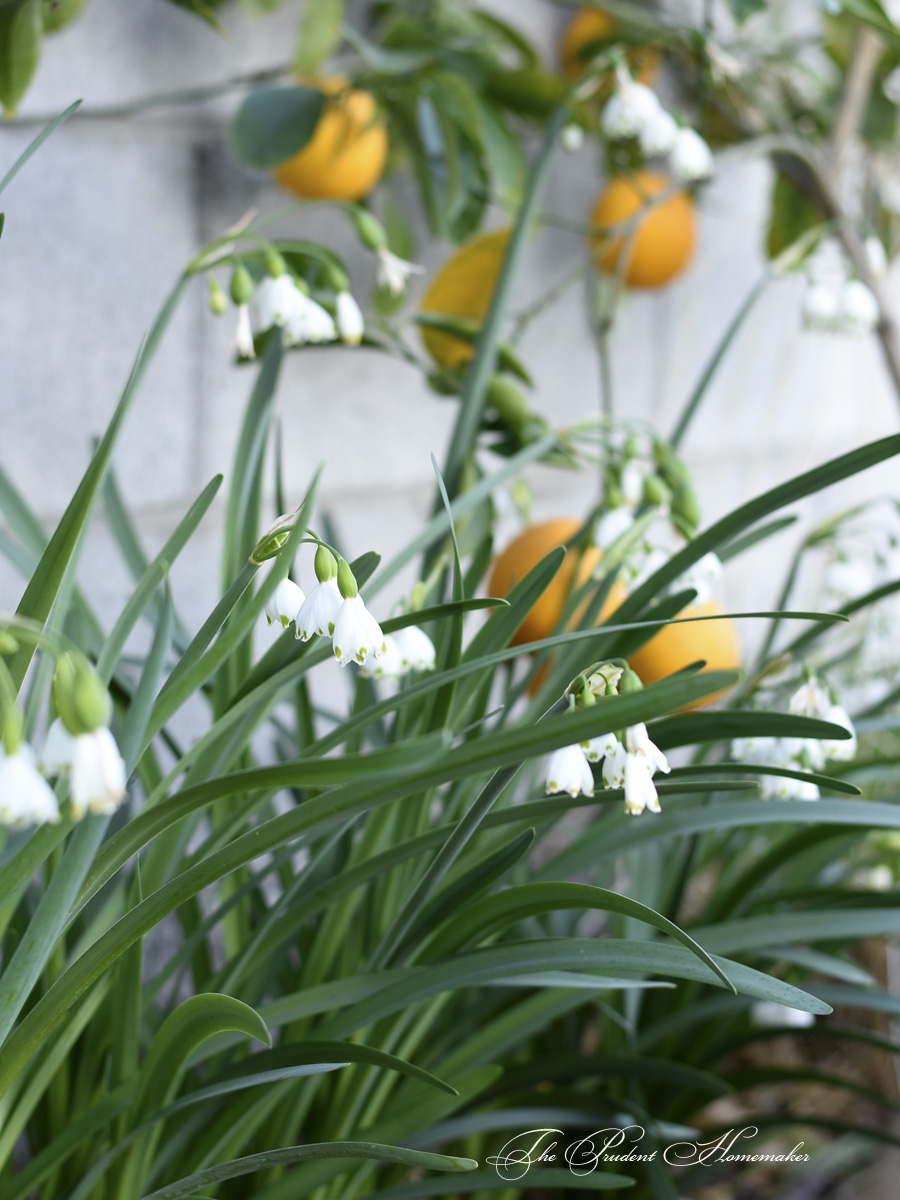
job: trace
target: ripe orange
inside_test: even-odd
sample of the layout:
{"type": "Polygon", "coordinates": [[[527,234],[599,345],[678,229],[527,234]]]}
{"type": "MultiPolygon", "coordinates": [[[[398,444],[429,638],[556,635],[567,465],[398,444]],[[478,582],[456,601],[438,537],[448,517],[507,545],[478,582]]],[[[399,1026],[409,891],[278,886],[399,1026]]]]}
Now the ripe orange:
{"type": "MultiPolygon", "coordinates": [[[[617,269],[620,253],[628,255],[624,276],[625,284],[635,288],[656,288],[664,286],[684,270],[693,256],[696,240],[696,217],[693,203],[687,194],[679,191],[650,209],[639,221],[636,229],[611,240],[598,237],[592,240],[599,268],[613,274],[617,269]]],[[[613,228],[631,219],[645,207],[647,200],[669,188],[671,180],[654,172],[640,171],[627,177],[621,176],[611,179],[595,204],[591,214],[591,223],[599,227],[613,228]]]]}
{"type": "MultiPolygon", "coordinates": [[[[590,43],[615,40],[616,21],[608,12],[594,8],[580,9],[568,23],[562,37],[559,52],[561,68],[566,78],[573,80],[579,77],[585,68],[584,52],[590,43]]],[[[648,86],[652,83],[658,73],[660,57],[656,48],[649,46],[632,49],[627,56],[629,64],[640,82],[648,86]]]]}
{"type": "Polygon", "coordinates": [[[274,177],[282,187],[303,198],[357,201],[366,196],[381,178],[387,158],[388,138],[386,128],[376,120],[376,104],[371,92],[349,88],[346,78],[335,76],[316,82],[315,86],[335,99],[328,100],[311,139],[298,154],[275,168],[274,177]]]}
{"type": "MultiPolygon", "coordinates": [[[[423,313],[450,316],[480,322],[488,311],[497,282],[511,232],[507,229],[478,235],[466,243],[442,265],[426,289],[420,308],[423,313]]],[[[463,366],[473,355],[474,349],[471,344],[453,335],[422,326],[422,338],[427,351],[441,367],[454,369],[463,366]]]]}
{"type": "MultiPolygon", "coordinates": [[[[700,660],[706,660],[705,671],[739,669],[741,664],[740,644],[735,623],[728,618],[666,625],[629,658],[629,664],[645,685],[657,682],[700,660]]],[[[680,617],[718,616],[726,611],[716,601],[709,601],[685,609],[680,617]]],[[[698,702],[690,707],[700,707],[712,703],[720,692],[698,702]]]]}
{"type": "MultiPolygon", "coordinates": [[[[512,645],[519,645],[551,636],[559,626],[569,595],[587,582],[600,560],[603,551],[590,546],[582,554],[575,548],[568,550],[560,568],[524,619],[511,640],[512,645]]],[[[531,526],[511,542],[495,561],[488,585],[490,595],[506,598],[514,586],[553,549],[564,545],[578,533],[583,523],[576,518],[559,518],[531,526]]],[[[604,620],[624,599],[624,588],[615,583],[603,606],[599,620],[604,620]]],[[[576,627],[589,601],[585,600],[574,613],[570,625],[576,627]]]]}

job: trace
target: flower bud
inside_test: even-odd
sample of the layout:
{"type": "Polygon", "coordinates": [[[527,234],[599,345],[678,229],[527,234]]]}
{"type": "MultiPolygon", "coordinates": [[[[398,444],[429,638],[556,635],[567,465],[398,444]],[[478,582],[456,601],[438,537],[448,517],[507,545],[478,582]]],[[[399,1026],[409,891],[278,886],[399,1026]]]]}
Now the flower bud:
{"type": "Polygon", "coordinates": [[[503,425],[513,430],[520,430],[529,417],[529,409],[527,401],[521,389],[507,377],[500,375],[494,375],[489,382],[485,397],[486,406],[494,411],[503,425]]]}
{"type": "Polygon", "coordinates": [[[338,574],[338,565],[333,555],[324,545],[320,544],[317,549],[314,562],[315,573],[318,581],[322,583],[335,578],[338,574]]]}
{"type": "Polygon", "coordinates": [[[0,656],[7,656],[15,654],[19,647],[19,643],[8,631],[0,630],[0,656]]]}
{"type": "Polygon", "coordinates": [[[254,283],[249,271],[244,265],[240,263],[233,272],[230,284],[230,292],[232,300],[236,305],[240,306],[248,304],[254,292],[254,283]]]}
{"type": "Polygon", "coordinates": [[[698,500],[693,488],[686,484],[680,484],[673,492],[671,502],[671,510],[673,517],[680,519],[688,528],[695,529],[699,526],[701,519],[701,513],[698,500]]]}
{"type": "Polygon", "coordinates": [[[84,657],[68,653],[58,660],[52,684],[52,693],[57,712],[68,732],[76,736],[93,731],[109,724],[110,704],[107,688],[84,657]]]}
{"type": "Polygon", "coordinates": [[[643,689],[643,684],[639,677],[631,668],[626,666],[623,670],[619,682],[618,688],[619,694],[626,694],[636,692],[643,689]]]}
{"type": "Polygon", "coordinates": [[[337,571],[337,577],[338,587],[342,596],[346,599],[352,599],[358,595],[358,587],[357,582],[349,565],[341,555],[338,560],[337,571]]]}
{"type": "Polygon", "coordinates": [[[646,504],[652,507],[664,507],[669,503],[671,496],[670,490],[658,474],[644,476],[643,485],[643,499],[646,504]]]}
{"type": "Polygon", "coordinates": [[[208,277],[209,293],[209,306],[212,313],[217,316],[223,315],[227,309],[228,305],[227,299],[221,287],[215,277],[211,275],[208,277]]]}
{"type": "Polygon", "coordinates": [[[266,253],[265,258],[267,274],[273,278],[278,278],[287,273],[287,265],[281,254],[272,246],[266,253]]]}
{"type": "Polygon", "coordinates": [[[388,245],[387,235],[382,225],[372,213],[362,208],[355,208],[352,213],[358,236],[365,247],[373,251],[386,249],[388,245]]]}
{"type": "Polygon", "coordinates": [[[7,755],[11,756],[15,754],[21,744],[24,727],[24,717],[17,705],[6,705],[3,712],[2,733],[3,748],[7,755]]]}

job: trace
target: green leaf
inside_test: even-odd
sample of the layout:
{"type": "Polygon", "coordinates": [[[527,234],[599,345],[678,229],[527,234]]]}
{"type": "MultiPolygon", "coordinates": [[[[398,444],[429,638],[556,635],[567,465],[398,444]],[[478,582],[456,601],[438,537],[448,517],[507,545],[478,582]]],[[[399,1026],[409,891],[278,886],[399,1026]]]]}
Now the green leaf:
{"type": "Polygon", "coordinates": [[[0,8],[0,100],[7,118],[12,118],[35,73],[40,58],[43,26],[41,0],[13,0],[0,8]]]}
{"type": "Polygon", "coordinates": [[[322,92],[308,87],[267,87],[254,90],[246,97],[233,122],[231,129],[231,142],[237,157],[244,165],[261,169],[270,169],[292,157],[305,147],[312,137],[327,99],[322,92]]]}
{"type": "MultiPolygon", "coordinates": [[[[5,189],[15,176],[23,167],[49,136],[73,114],[81,106],[82,100],[77,100],[55,118],[49,122],[41,132],[33,140],[0,180],[0,194],[5,189]]],[[[0,28],[2,28],[2,16],[0,16],[0,28]]]]}
{"type": "MultiPolygon", "coordinates": [[[[823,223],[822,215],[817,206],[812,203],[786,175],[779,171],[776,175],[773,189],[766,246],[768,258],[773,260],[811,230],[823,223]]],[[[744,4],[748,0],[730,0],[731,3],[744,4]]]]}
{"type": "MultiPolygon", "coordinates": [[[[631,1178],[603,1171],[579,1176],[566,1168],[528,1168],[527,1181],[529,1189],[550,1189],[563,1191],[600,1191],[613,1190],[633,1186],[635,1181],[631,1178]]],[[[440,1179],[424,1179],[369,1193],[369,1200],[418,1200],[429,1197],[447,1198],[448,1190],[446,1182],[440,1179]]],[[[452,1183],[453,1195],[484,1191],[507,1191],[510,1187],[509,1180],[500,1176],[496,1169],[475,1171],[452,1183]]]]}
{"type": "Polygon", "coordinates": [[[300,23],[298,43],[294,58],[293,71],[298,76],[313,74],[336,52],[340,43],[344,18],[345,5],[344,0],[304,0],[303,12],[300,23]]]}
{"type": "Polygon", "coordinates": [[[803,717],[785,713],[751,710],[723,710],[709,713],[684,713],[662,719],[654,724],[653,731],[654,741],[663,749],[715,740],[748,737],[783,737],[846,740],[852,736],[846,728],[817,718],[803,717]]]}
{"type": "Polygon", "coordinates": [[[866,937],[883,936],[900,932],[900,910],[894,908],[842,910],[833,909],[783,913],[772,913],[691,929],[695,934],[717,952],[730,954],[750,951],[763,947],[775,947],[780,942],[853,941],[866,937]]]}
{"type": "Polygon", "coordinates": [[[461,910],[455,918],[451,929],[446,932],[440,943],[441,954],[454,952],[471,940],[479,940],[491,933],[537,915],[553,911],[574,909],[613,912],[638,920],[669,935],[686,947],[719,976],[728,987],[732,987],[731,982],[706,950],[690,935],[653,909],[618,893],[589,885],[563,882],[544,882],[512,887],[479,901],[476,906],[461,910]]]}
{"type": "Polygon", "coordinates": [[[201,1188],[214,1185],[224,1180],[251,1174],[258,1171],[310,1160],[333,1159],[364,1159],[404,1164],[411,1167],[456,1172],[474,1170],[478,1163],[471,1159],[421,1152],[400,1147],[360,1141],[348,1142],[333,1141],[319,1144],[315,1143],[272,1150],[219,1164],[142,1196],[140,1200],[176,1200],[189,1196],[201,1188]]]}

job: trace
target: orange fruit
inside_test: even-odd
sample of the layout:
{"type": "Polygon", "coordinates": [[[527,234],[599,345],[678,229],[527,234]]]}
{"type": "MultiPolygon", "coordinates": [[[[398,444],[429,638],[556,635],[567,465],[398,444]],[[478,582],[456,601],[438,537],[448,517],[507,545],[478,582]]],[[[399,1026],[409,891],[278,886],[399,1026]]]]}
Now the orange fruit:
{"type": "MultiPolygon", "coordinates": [[[[420,306],[420,312],[460,318],[480,323],[488,311],[499,275],[511,232],[506,229],[476,236],[467,242],[441,266],[426,290],[420,306]]],[[[473,355],[475,347],[458,337],[423,325],[422,338],[427,351],[441,367],[453,369],[463,366],[473,355]]]]}
{"type": "Polygon", "coordinates": [[[386,128],[376,120],[376,101],[370,92],[348,88],[346,78],[335,76],[315,82],[315,86],[333,98],[327,101],[311,139],[298,154],[275,168],[274,177],[282,187],[302,198],[356,201],[366,196],[381,178],[387,158],[388,138],[386,128]]]}
{"type": "MultiPolygon", "coordinates": [[[[607,11],[594,8],[580,9],[567,24],[560,43],[559,54],[562,73],[572,81],[580,76],[587,64],[584,55],[589,44],[615,40],[616,21],[607,11]]],[[[648,86],[652,83],[658,73],[660,58],[658,51],[652,46],[634,48],[627,55],[628,62],[640,82],[648,86]]]]}
{"type": "MultiPolygon", "coordinates": [[[[700,660],[706,660],[704,671],[739,669],[741,664],[740,644],[735,623],[730,618],[666,625],[629,658],[629,664],[645,685],[657,682],[700,660]]],[[[683,618],[692,617],[717,616],[724,613],[722,606],[713,600],[697,605],[689,606],[679,615],[683,618]]],[[[712,703],[720,692],[699,701],[689,707],[700,707],[712,703]]]]}
{"type": "MultiPolygon", "coordinates": [[[[511,640],[511,644],[519,645],[551,636],[557,631],[570,593],[587,583],[602,556],[602,550],[589,546],[583,553],[574,548],[568,550],[560,568],[524,619],[511,640]]],[[[559,518],[531,526],[511,542],[495,561],[487,587],[492,596],[506,598],[514,586],[551,551],[571,540],[583,526],[577,518],[559,518]]],[[[603,621],[624,599],[624,588],[615,583],[604,604],[597,623],[603,621]]],[[[589,597],[579,606],[568,625],[575,628],[589,603],[589,597]]]]}
{"type": "MultiPolygon", "coordinates": [[[[649,208],[634,230],[613,239],[597,237],[592,240],[599,267],[605,272],[616,273],[621,252],[628,256],[624,272],[624,283],[633,288],[658,288],[668,283],[685,269],[693,256],[696,240],[696,217],[693,203],[686,193],[678,191],[665,200],[649,208]]],[[[656,196],[670,187],[670,179],[652,172],[640,171],[627,177],[621,176],[611,179],[595,204],[591,214],[591,224],[612,229],[631,219],[645,207],[648,197],[656,196]]]]}

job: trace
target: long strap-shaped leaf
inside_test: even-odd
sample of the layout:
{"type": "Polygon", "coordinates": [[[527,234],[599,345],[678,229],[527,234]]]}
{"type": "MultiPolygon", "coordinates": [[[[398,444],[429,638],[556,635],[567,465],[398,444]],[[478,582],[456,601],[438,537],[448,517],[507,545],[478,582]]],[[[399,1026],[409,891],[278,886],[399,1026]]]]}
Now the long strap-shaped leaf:
{"type": "Polygon", "coordinates": [[[144,1195],[140,1200],[175,1200],[193,1195],[202,1189],[230,1179],[278,1166],[283,1166],[310,1160],[331,1159],[364,1159],[398,1163],[412,1167],[455,1172],[474,1170],[478,1163],[471,1159],[423,1152],[371,1142],[344,1142],[315,1143],[272,1150],[233,1160],[202,1171],[144,1195]]]}

